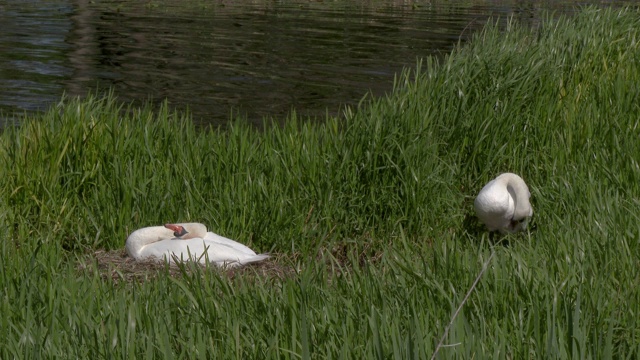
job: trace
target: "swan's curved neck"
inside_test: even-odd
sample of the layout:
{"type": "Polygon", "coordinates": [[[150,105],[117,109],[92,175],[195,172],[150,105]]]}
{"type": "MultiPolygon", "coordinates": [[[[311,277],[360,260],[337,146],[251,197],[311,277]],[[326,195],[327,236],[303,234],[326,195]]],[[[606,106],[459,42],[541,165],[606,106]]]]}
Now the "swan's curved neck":
{"type": "Polygon", "coordinates": [[[142,249],[147,245],[161,240],[173,238],[173,232],[170,230],[162,226],[155,226],[153,227],[148,227],[137,230],[130,234],[125,245],[127,252],[132,256],[139,254],[142,249]]]}
{"type": "MultiPolygon", "coordinates": [[[[163,240],[175,238],[174,231],[164,226],[154,226],[152,227],[147,227],[137,230],[130,234],[126,241],[125,248],[130,255],[135,257],[135,255],[140,253],[145,246],[163,240]]],[[[178,238],[184,240],[195,238],[205,238],[207,231],[205,224],[195,223],[181,223],[173,225],[181,226],[186,231],[183,236],[178,238]]]]}
{"type": "Polygon", "coordinates": [[[527,186],[522,178],[514,174],[503,174],[503,180],[508,190],[512,194],[514,201],[514,211],[513,220],[520,220],[532,215],[531,214],[531,208],[529,200],[530,194],[527,186]]]}

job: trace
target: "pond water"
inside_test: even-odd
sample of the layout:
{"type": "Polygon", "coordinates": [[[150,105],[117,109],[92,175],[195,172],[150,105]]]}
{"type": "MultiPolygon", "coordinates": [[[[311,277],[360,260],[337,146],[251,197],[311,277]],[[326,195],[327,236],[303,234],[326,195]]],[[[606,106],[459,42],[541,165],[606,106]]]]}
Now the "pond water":
{"type": "Polygon", "coordinates": [[[190,109],[197,123],[219,125],[228,121],[232,113],[244,115],[248,121],[259,125],[265,118],[282,119],[293,109],[305,116],[322,119],[326,113],[339,114],[342,107],[355,104],[368,92],[379,96],[391,90],[394,76],[405,67],[415,66],[417,58],[447,53],[459,41],[465,41],[490,19],[504,20],[511,16],[534,25],[547,10],[568,14],[585,1],[404,1],[396,0],[345,1],[221,0],[109,1],[67,0],[40,1],[0,0],[0,96],[1,126],[9,122],[19,122],[19,114],[45,109],[65,94],[82,96],[91,91],[103,92],[112,89],[120,100],[140,104],[150,100],[156,104],[166,98],[174,109],[190,109]]]}

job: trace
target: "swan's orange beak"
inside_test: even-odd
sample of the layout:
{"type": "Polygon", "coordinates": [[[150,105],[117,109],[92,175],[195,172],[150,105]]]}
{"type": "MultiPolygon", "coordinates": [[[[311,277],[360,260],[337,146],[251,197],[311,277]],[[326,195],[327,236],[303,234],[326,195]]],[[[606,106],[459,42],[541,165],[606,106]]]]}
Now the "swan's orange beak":
{"type": "Polygon", "coordinates": [[[174,236],[178,237],[178,238],[187,234],[188,233],[184,227],[179,225],[173,224],[165,224],[164,226],[169,229],[173,231],[174,231],[174,236]]]}

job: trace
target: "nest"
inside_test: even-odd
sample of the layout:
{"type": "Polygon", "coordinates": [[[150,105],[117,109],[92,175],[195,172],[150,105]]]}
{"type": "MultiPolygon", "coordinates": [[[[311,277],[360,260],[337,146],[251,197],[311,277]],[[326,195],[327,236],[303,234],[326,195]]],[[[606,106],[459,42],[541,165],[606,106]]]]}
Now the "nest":
{"type": "MultiPolygon", "coordinates": [[[[296,253],[285,255],[272,253],[270,258],[261,262],[227,269],[215,266],[207,266],[196,263],[190,263],[179,265],[153,261],[138,261],[129,256],[124,249],[109,251],[101,250],[85,255],[79,259],[77,268],[79,272],[97,271],[102,279],[112,281],[116,283],[126,283],[146,281],[159,276],[171,276],[180,277],[198,270],[203,271],[212,271],[232,279],[238,276],[245,278],[258,277],[268,280],[278,281],[297,277],[301,270],[301,265],[304,261],[300,253],[296,253]]],[[[346,244],[336,244],[330,248],[322,248],[318,250],[317,254],[306,260],[318,263],[325,262],[328,282],[351,271],[354,266],[360,267],[377,264],[382,259],[382,253],[371,251],[368,245],[356,247],[346,244]]]]}
{"type": "Polygon", "coordinates": [[[283,265],[283,256],[273,255],[268,260],[239,267],[225,269],[217,266],[207,266],[196,263],[186,264],[182,266],[149,260],[145,261],[138,261],[129,256],[124,249],[109,251],[96,251],[80,259],[78,266],[78,271],[85,272],[95,268],[102,279],[115,281],[115,283],[145,281],[160,276],[174,276],[178,277],[194,271],[194,266],[198,267],[203,271],[213,271],[230,278],[242,275],[260,276],[277,279],[285,279],[293,276],[299,272],[292,265],[283,265]]]}

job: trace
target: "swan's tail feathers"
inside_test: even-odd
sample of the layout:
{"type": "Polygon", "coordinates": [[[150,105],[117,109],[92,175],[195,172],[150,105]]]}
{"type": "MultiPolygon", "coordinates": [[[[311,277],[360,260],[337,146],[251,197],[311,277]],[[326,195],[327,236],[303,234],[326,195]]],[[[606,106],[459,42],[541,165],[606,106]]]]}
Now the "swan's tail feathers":
{"type": "Polygon", "coordinates": [[[265,253],[266,254],[258,254],[247,258],[242,260],[241,263],[243,265],[264,261],[270,257],[270,255],[265,253]]]}

